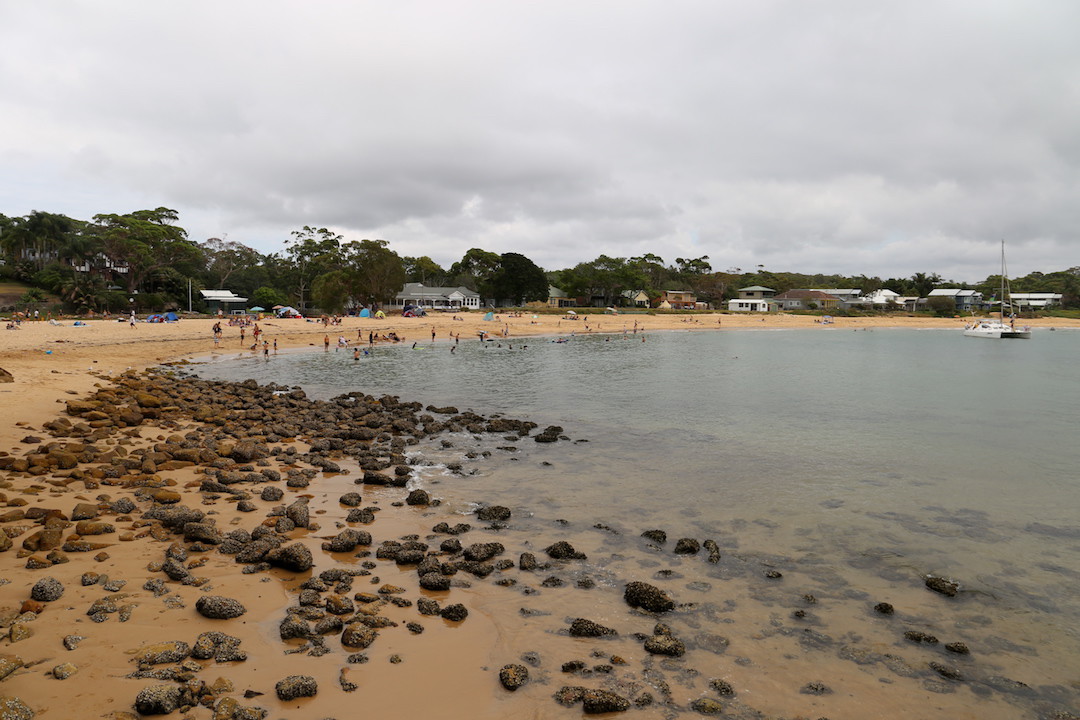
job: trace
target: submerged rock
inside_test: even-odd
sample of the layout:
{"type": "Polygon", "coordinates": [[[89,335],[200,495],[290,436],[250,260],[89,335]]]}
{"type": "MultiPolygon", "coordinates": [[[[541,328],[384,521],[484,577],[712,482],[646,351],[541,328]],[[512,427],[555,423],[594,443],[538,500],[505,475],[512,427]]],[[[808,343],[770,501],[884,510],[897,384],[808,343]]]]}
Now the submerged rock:
{"type": "Polygon", "coordinates": [[[628,583],[624,591],[624,601],[632,607],[640,608],[652,612],[664,612],[672,610],[675,604],[672,598],[664,591],[650,584],[639,581],[633,581],[628,583]]]}
{"type": "Polygon", "coordinates": [[[578,551],[567,541],[559,541],[546,548],[545,551],[551,558],[560,560],[571,559],[583,560],[587,559],[586,554],[578,551]]]}
{"type": "Polygon", "coordinates": [[[928,576],[925,581],[926,588],[948,597],[953,597],[957,595],[959,588],[959,584],[948,579],[936,576],[928,576]]]}
{"type": "Polygon", "coordinates": [[[617,635],[617,631],[613,629],[584,618],[577,618],[572,621],[569,631],[569,634],[574,637],[597,637],[617,635]]]}

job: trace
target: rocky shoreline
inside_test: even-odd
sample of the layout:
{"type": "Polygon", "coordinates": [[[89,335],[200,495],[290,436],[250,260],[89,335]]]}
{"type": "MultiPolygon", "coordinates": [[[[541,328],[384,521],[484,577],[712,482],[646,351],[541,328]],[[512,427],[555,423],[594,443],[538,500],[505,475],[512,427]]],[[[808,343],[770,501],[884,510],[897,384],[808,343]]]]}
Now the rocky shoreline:
{"type": "MultiPolygon", "coordinates": [[[[414,468],[406,449],[450,433],[492,437],[504,443],[560,441],[563,430],[521,421],[353,392],[320,402],[294,387],[205,381],[172,369],[124,373],[85,398],[68,400],[65,413],[22,438],[22,447],[0,455],[4,510],[0,517],[0,560],[8,570],[22,563],[26,587],[1,586],[0,626],[6,647],[0,657],[0,718],[55,717],[48,698],[11,690],[31,676],[64,683],[90,669],[76,661],[56,662],[66,652],[75,656],[89,632],[58,616],[112,628],[139,620],[150,605],[161,608],[157,635],[194,627],[192,636],[146,637],[135,645],[101,649],[139,690],[92,708],[94,715],[120,719],[179,712],[185,717],[236,720],[296,714],[305,699],[337,694],[339,708],[359,686],[349,669],[369,662],[372,650],[396,638],[421,636],[436,624],[453,629],[470,624],[470,588],[479,583],[512,589],[527,599],[545,588],[598,586],[585,567],[588,555],[565,539],[552,542],[513,535],[513,510],[480,501],[468,523],[439,511],[440,500],[425,488],[408,488],[414,468]],[[387,504],[440,518],[427,533],[395,533],[401,526],[385,521],[387,504]],[[344,476],[354,488],[336,495],[337,516],[324,528],[311,491],[344,476]],[[257,682],[240,668],[256,659],[249,645],[275,634],[279,650],[257,682]],[[120,577],[93,569],[122,553],[139,559],[138,571],[120,577]],[[336,687],[306,669],[306,659],[324,657],[336,671],[336,687]],[[253,596],[250,583],[275,582],[284,592],[253,596]]],[[[622,599],[622,621],[567,615],[549,622],[570,644],[558,660],[531,650],[490,666],[491,691],[515,694],[541,684],[556,717],[574,707],[588,714],[650,710],[657,718],[689,714],[765,718],[727,679],[686,664],[688,650],[723,655],[729,639],[685,625],[677,631],[669,617],[690,618],[703,605],[676,596],[662,582],[678,574],[662,567],[648,580],[603,579],[622,599]],[[630,638],[614,652],[606,643],[630,638]]],[[[790,591],[798,598],[788,618],[771,629],[811,648],[829,648],[857,665],[878,665],[941,694],[963,684],[1062,720],[1077,716],[1032,701],[1029,687],[980,667],[964,642],[943,642],[906,620],[887,631],[930,657],[919,665],[889,652],[870,652],[822,633],[814,594],[790,591]]],[[[648,529],[626,543],[642,544],[659,558],[690,559],[760,583],[783,583],[781,565],[725,557],[716,541],[681,537],[670,546],[665,530],[648,529]]],[[[960,586],[945,578],[927,578],[926,587],[945,602],[955,602],[960,586]]],[[[806,698],[828,698],[832,684],[815,679],[797,688],[806,698]]],[[[868,603],[884,620],[898,615],[888,602],[868,603]]],[[[522,622],[551,611],[520,608],[522,622]]],[[[405,658],[393,651],[386,660],[397,665],[405,658]]]]}

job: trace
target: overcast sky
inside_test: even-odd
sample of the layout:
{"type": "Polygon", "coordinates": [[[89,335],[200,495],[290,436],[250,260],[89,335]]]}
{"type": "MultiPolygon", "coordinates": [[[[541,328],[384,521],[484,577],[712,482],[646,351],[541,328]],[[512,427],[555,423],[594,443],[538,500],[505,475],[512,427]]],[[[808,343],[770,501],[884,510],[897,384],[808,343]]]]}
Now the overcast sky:
{"type": "Polygon", "coordinates": [[[36,209],[78,217],[164,206],[175,209],[193,241],[222,236],[266,252],[280,252],[293,229],[328,226],[350,239],[382,238],[401,255],[427,255],[446,267],[472,248],[524,254],[548,270],[608,256],[708,257],[715,271],[732,268],[895,276],[931,271],[959,281],[978,281],[998,271],[1000,239],[1008,242],[1010,276],[1080,266],[1080,1],[721,0],[488,2],[479,0],[362,2],[44,0],[0,3],[0,213],[16,217],[36,209]]]}

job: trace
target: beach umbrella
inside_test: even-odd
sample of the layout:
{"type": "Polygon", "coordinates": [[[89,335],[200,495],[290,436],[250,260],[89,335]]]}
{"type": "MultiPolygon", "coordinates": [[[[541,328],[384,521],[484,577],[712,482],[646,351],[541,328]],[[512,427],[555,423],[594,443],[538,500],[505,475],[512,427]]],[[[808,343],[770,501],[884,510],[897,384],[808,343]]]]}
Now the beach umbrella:
{"type": "Polygon", "coordinates": [[[248,309],[252,312],[261,312],[265,311],[265,308],[259,306],[255,306],[248,309]]]}
{"type": "Polygon", "coordinates": [[[566,312],[569,315],[577,315],[576,311],[570,310],[566,312]]]}

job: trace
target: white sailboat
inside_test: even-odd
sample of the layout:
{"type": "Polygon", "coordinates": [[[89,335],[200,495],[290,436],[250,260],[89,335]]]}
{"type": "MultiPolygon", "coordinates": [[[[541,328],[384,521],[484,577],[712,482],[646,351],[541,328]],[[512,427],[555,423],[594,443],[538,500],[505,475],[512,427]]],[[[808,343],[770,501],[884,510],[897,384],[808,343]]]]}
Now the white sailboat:
{"type": "Polygon", "coordinates": [[[1030,328],[1024,327],[1018,329],[1015,324],[1015,312],[1012,305],[1005,260],[1004,243],[1002,240],[1001,262],[1000,313],[998,319],[980,319],[974,320],[966,326],[963,332],[965,337],[996,339],[1031,339],[1031,334],[1030,328]],[[1009,319],[1006,323],[1006,304],[1009,308],[1009,319]]]}

